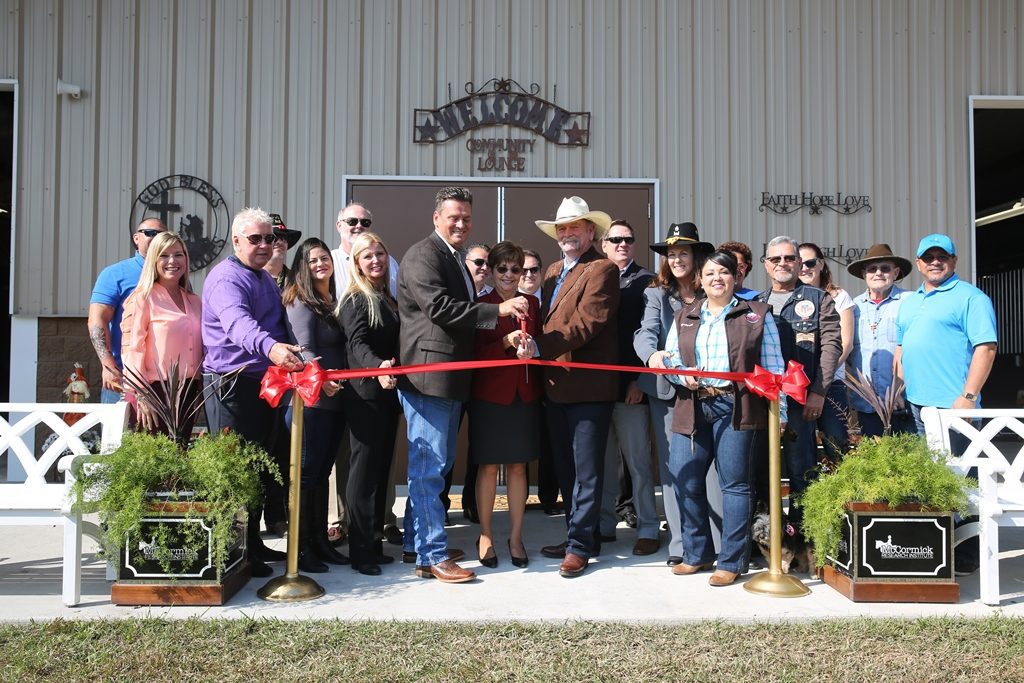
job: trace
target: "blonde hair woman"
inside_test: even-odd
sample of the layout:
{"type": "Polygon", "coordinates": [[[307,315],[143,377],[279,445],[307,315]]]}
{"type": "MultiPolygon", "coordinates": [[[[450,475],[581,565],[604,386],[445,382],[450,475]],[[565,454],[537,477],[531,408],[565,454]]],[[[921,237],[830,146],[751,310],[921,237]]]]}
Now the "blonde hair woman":
{"type": "MultiPolygon", "coordinates": [[[[350,515],[349,538],[350,557],[354,569],[368,575],[381,574],[380,563],[393,561],[382,553],[382,541],[376,539],[375,530],[383,527],[386,495],[400,409],[395,390],[396,377],[383,375],[379,377],[353,380],[343,400],[350,430],[351,451],[349,476],[346,494],[350,515]]],[[[350,369],[393,367],[398,352],[399,324],[397,304],[389,289],[389,255],[383,242],[375,233],[363,232],[352,243],[349,284],[340,301],[339,315],[346,338],[346,350],[350,369]]]]}
{"type": "MultiPolygon", "coordinates": [[[[184,393],[178,401],[179,407],[188,407],[202,390],[201,373],[203,346],[201,334],[201,300],[191,289],[188,278],[189,258],[185,243],[177,233],[165,232],[154,237],[148,249],[137,287],[125,302],[125,314],[122,321],[124,366],[130,378],[136,377],[147,383],[157,395],[166,398],[166,389],[187,380],[184,393]],[[176,366],[177,377],[171,376],[176,366]]],[[[137,395],[135,401],[139,425],[151,432],[168,431],[168,426],[149,403],[137,395]]],[[[196,418],[196,411],[188,411],[183,415],[179,414],[176,436],[187,441],[196,418]]]]}

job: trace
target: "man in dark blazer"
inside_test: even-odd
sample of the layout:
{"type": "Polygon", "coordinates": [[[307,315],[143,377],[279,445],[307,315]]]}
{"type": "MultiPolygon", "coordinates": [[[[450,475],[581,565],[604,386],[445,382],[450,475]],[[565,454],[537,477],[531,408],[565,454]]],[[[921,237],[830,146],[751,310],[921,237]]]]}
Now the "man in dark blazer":
{"type": "MultiPolygon", "coordinates": [[[[630,499],[637,519],[637,539],[633,549],[634,555],[651,555],[660,549],[658,516],[655,496],[651,452],[650,413],[646,396],[637,384],[638,374],[618,372],[619,390],[613,410],[604,463],[605,477],[601,506],[600,533],[604,539],[614,539],[617,522],[616,501],[620,494],[630,499]],[[621,478],[616,476],[622,467],[621,478]]],[[[656,274],[634,262],[634,234],[632,226],[627,221],[615,220],[601,242],[604,253],[619,270],[620,302],[618,312],[618,365],[643,367],[633,347],[634,333],[640,328],[645,306],[643,292],[656,274]]]]}
{"type": "MultiPolygon", "coordinates": [[[[549,265],[542,290],[542,331],[536,339],[539,354],[545,359],[606,364],[614,364],[618,357],[616,318],[619,302],[619,269],[593,246],[607,231],[612,219],[605,212],[591,211],[584,200],[576,196],[562,200],[554,221],[535,221],[538,227],[558,242],[564,258],[549,265]]],[[[544,368],[548,422],[556,471],[563,492],[571,492],[570,500],[566,501],[567,543],[542,548],[543,555],[562,559],[560,574],[564,577],[578,576],[584,572],[590,557],[598,553],[600,548],[599,521],[604,470],[604,455],[613,406],[617,398],[619,378],[613,372],[544,368]]]]}
{"type": "MultiPolygon", "coordinates": [[[[411,247],[403,259],[398,284],[398,299],[401,328],[399,362],[404,365],[472,360],[474,353],[475,330],[495,328],[498,316],[527,315],[528,301],[520,295],[499,305],[478,303],[463,251],[471,230],[472,196],[467,188],[447,187],[437,192],[433,217],[434,233],[411,247]]],[[[399,396],[408,425],[408,470],[409,502],[405,518],[405,550],[416,550],[416,576],[455,583],[473,580],[475,574],[458,566],[449,556],[444,521],[445,511],[440,499],[445,475],[453,466],[459,420],[463,402],[469,398],[472,372],[440,372],[405,375],[399,378],[399,396]]]]}

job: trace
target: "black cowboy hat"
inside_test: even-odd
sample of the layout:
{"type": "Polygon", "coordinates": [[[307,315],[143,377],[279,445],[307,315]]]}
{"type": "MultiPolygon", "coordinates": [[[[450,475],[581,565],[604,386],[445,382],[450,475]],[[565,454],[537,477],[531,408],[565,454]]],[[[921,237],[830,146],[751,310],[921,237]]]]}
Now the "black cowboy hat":
{"type": "Polygon", "coordinates": [[[709,253],[714,251],[715,247],[711,243],[700,241],[696,225],[690,221],[681,223],[674,223],[669,226],[668,233],[664,241],[650,245],[650,249],[663,256],[667,255],[669,247],[676,246],[691,246],[695,253],[702,251],[709,253]]]}
{"type": "Polygon", "coordinates": [[[289,249],[297,244],[302,235],[301,231],[288,229],[279,214],[275,213],[270,213],[274,234],[280,239],[284,239],[289,249]]]}

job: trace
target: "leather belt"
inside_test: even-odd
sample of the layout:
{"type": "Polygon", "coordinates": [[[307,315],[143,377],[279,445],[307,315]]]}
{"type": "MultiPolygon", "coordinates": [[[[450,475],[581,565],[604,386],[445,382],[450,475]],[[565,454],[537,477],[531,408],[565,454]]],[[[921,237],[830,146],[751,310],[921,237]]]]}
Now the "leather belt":
{"type": "Polygon", "coordinates": [[[724,387],[702,386],[704,385],[698,387],[696,394],[698,400],[702,400],[706,399],[732,395],[735,393],[735,386],[731,385],[724,387]]]}

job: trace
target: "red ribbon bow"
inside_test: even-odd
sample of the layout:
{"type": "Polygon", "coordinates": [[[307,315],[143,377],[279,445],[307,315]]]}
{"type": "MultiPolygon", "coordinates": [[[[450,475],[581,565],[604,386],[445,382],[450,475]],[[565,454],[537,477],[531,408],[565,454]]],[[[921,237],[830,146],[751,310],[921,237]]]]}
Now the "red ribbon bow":
{"type": "Polygon", "coordinates": [[[304,405],[311,406],[318,402],[322,385],[327,379],[324,372],[316,361],[311,361],[299,372],[289,372],[277,366],[270,366],[261,381],[260,397],[267,401],[273,407],[277,407],[287,391],[296,390],[303,401],[304,405]]]}
{"type": "Polygon", "coordinates": [[[773,401],[778,400],[780,391],[801,404],[806,402],[807,387],[810,383],[803,370],[802,364],[791,360],[787,365],[784,375],[776,375],[756,364],[752,374],[744,380],[747,387],[754,393],[773,401]]]}

